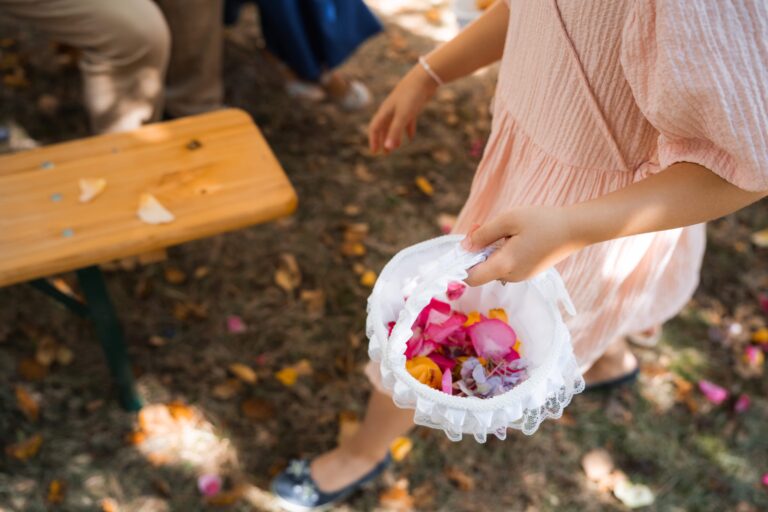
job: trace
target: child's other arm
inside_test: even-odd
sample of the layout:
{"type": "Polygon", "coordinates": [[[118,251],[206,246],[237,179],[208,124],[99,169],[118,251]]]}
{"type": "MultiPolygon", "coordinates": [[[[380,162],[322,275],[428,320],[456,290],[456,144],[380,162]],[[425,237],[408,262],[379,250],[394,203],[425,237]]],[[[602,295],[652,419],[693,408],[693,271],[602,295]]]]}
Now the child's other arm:
{"type": "MultiPolygon", "coordinates": [[[[498,1],[452,40],[439,47],[426,57],[428,65],[441,81],[446,83],[467,75],[500,59],[503,52],[509,14],[509,10],[505,2],[498,1]]],[[[382,150],[388,152],[400,147],[403,132],[407,131],[410,137],[414,138],[416,127],[416,119],[439,85],[420,64],[416,64],[401,80],[380,106],[369,126],[369,147],[374,154],[382,150]]]]}

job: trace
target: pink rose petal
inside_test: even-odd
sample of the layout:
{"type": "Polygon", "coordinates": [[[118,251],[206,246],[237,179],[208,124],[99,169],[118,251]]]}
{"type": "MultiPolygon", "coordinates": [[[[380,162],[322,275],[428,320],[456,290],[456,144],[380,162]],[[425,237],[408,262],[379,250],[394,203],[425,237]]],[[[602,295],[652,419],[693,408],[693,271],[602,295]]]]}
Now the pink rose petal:
{"type": "Polygon", "coordinates": [[[446,370],[450,370],[454,368],[457,364],[456,360],[442,355],[438,353],[432,352],[428,357],[440,367],[441,371],[445,372],[446,370]]]}
{"type": "Polygon", "coordinates": [[[747,411],[750,407],[751,403],[749,396],[745,394],[741,394],[738,398],[734,406],[734,411],[738,413],[743,413],[747,411]]]}
{"type": "Polygon", "coordinates": [[[699,383],[699,388],[701,391],[710,402],[716,405],[720,404],[729,397],[727,390],[707,380],[701,380],[699,383]]]}
{"type": "Polygon", "coordinates": [[[744,353],[744,357],[746,361],[749,365],[754,366],[760,367],[764,362],[765,358],[761,349],[761,348],[753,345],[749,345],[751,346],[746,347],[744,353]]]}
{"type": "Polygon", "coordinates": [[[762,477],[761,481],[764,486],[768,487],[768,473],[765,473],[762,477]]]}
{"type": "Polygon", "coordinates": [[[222,480],[218,475],[212,474],[204,474],[199,477],[197,481],[198,489],[202,495],[207,497],[214,496],[220,492],[222,487],[222,480]]]}
{"type": "Polygon", "coordinates": [[[242,333],[246,331],[246,325],[242,319],[242,318],[236,315],[229,315],[227,318],[227,329],[229,333],[242,333]]]}
{"type": "Polygon", "coordinates": [[[451,336],[459,330],[463,329],[463,325],[467,319],[466,315],[459,313],[454,313],[442,323],[438,324],[430,323],[424,332],[424,335],[439,344],[443,344],[447,338],[451,336]]]}
{"type": "Polygon", "coordinates": [[[437,349],[438,345],[434,341],[423,336],[420,328],[417,327],[413,329],[413,335],[406,344],[406,348],[405,352],[406,358],[410,359],[414,357],[424,356],[428,355],[437,349]]]}
{"type": "Polygon", "coordinates": [[[506,358],[512,350],[517,339],[515,331],[506,323],[497,319],[484,319],[468,327],[467,331],[478,356],[487,359],[496,360],[506,358]]]}
{"type": "Polygon", "coordinates": [[[442,391],[447,394],[452,395],[453,391],[452,385],[453,385],[452,379],[452,375],[450,371],[444,371],[442,378],[442,391]]]}
{"type": "Polygon", "coordinates": [[[458,300],[464,293],[467,287],[463,282],[454,281],[449,283],[446,293],[448,300],[453,301],[458,300]]]}
{"type": "Polygon", "coordinates": [[[447,303],[438,300],[433,298],[429,304],[420,312],[414,324],[416,326],[423,328],[425,327],[432,311],[435,311],[442,314],[447,318],[451,312],[451,306],[447,303]]]}

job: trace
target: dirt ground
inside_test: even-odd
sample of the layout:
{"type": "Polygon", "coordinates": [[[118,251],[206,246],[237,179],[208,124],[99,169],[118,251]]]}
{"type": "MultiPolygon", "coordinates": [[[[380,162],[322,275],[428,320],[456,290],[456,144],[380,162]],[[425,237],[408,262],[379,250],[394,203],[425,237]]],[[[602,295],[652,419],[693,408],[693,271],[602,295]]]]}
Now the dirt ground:
{"type": "MultiPolygon", "coordinates": [[[[301,206],[292,218],[174,247],[166,262],[147,266],[113,265],[106,276],[125,328],[142,395],[149,404],[141,418],[121,410],[111,397],[103,358],[90,326],[26,285],[0,288],[0,471],[0,511],[118,511],[275,510],[266,490],[271,477],[293,457],[315,455],[332,446],[342,425],[351,429],[363,411],[369,387],[361,369],[367,360],[364,326],[367,287],[360,283],[363,270],[378,271],[398,249],[440,234],[440,224],[460,210],[490,124],[488,105],[493,92],[494,72],[475,76],[444,89],[423,115],[418,140],[387,159],[367,154],[364,131],[371,112],[343,113],[330,104],[302,105],[284,96],[277,76],[257,50],[253,34],[246,31],[226,44],[225,69],[227,104],[247,110],[261,128],[297,190],[301,206]],[[368,225],[364,256],[345,256],[342,251],[345,233],[354,222],[368,225]],[[301,283],[289,293],[274,281],[286,254],[296,257],[301,283]],[[215,472],[224,478],[225,493],[207,502],[195,487],[198,474],[215,472]],[[244,332],[231,332],[226,322],[233,315],[243,319],[244,332]],[[423,175],[435,189],[428,197],[414,183],[423,175]],[[248,366],[255,376],[231,366],[234,362],[248,366]],[[31,402],[40,404],[37,421],[31,402]]],[[[649,486],[657,499],[648,511],[768,510],[768,488],[759,482],[768,469],[768,381],[764,368],[745,368],[742,355],[752,333],[767,322],[757,297],[768,290],[768,249],[753,246],[749,234],[768,225],[765,202],[709,225],[709,246],[699,291],[680,316],[669,323],[659,347],[641,350],[642,372],[638,386],[576,397],[562,421],[547,422],[532,438],[517,434],[481,445],[470,439],[454,444],[438,432],[419,428],[410,435],[414,448],[381,479],[337,510],[407,509],[452,511],[547,510],[572,511],[627,510],[610,492],[586,477],[581,460],[592,449],[603,448],[629,480],[649,486]],[[696,387],[701,378],[725,387],[731,395],[722,405],[709,404],[696,387]],[[747,412],[734,412],[734,400],[742,392],[752,399],[747,412]]],[[[68,55],[56,51],[45,37],[22,25],[0,17],[0,70],[6,77],[23,67],[27,82],[7,81],[0,88],[0,119],[12,120],[44,144],[88,135],[77,72],[68,55]]],[[[367,43],[345,69],[369,84],[376,98],[381,99],[419,54],[435,43],[390,22],[387,33],[367,43]]]]}

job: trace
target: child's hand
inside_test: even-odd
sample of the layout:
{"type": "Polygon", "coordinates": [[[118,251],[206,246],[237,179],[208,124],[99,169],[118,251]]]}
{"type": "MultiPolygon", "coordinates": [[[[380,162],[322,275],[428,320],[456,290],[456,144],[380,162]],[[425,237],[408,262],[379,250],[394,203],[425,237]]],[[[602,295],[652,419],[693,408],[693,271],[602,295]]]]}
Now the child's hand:
{"type": "Polygon", "coordinates": [[[415,134],[417,116],[420,114],[428,100],[432,97],[437,88],[437,84],[424,70],[421,66],[417,64],[400,81],[380,106],[369,126],[369,146],[372,153],[376,153],[382,149],[386,152],[392,151],[400,146],[403,131],[407,130],[409,137],[413,138],[415,134]]]}
{"type": "Polygon", "coordinates": [[[516,282],[530,278],[559,262],[586,244],[575,236],[572,220],[566,208],[548,207],[521,207],[506,212],[470,232],[462,243],[464,249],[476,251],[502,240],[503,245],[490,256],[487,261],[471,269],[466,282],[473,287],[495,280],[516,282]]]}

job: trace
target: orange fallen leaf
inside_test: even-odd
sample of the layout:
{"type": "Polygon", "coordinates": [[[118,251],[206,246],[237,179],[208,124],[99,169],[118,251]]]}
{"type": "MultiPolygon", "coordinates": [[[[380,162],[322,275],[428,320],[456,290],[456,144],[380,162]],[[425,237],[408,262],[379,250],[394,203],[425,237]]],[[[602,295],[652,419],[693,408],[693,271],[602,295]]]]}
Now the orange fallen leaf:
{"type": "Polygon", "coordinates": [[[38,453],[44,440],[40,434],[36,434],[18,443],[13,444],[6,447],[6,451],[7,455],[18,460],[24,461],[33,457],[38,453]]]}
{"type": "Polygon", "coordinates": [[[255,384],[257,381],[257,375],[251,367],[241,363],[234,363],[229,366],[229,371],[237,377],[243,381],[249,384],[255,384]]]}
{"type": "Polygon", "coordinates": [[[379,502],[382,507],[398,512],[407,512],[413,509],[414,505],[413,498],[408,491],[408,482],[402,478],[391,487],[380,494],[379,498],[379,502]]]}
{"type": "Polygon", "coordinates": [[[411,450],[413,446],[412,442],[409,438],[405,437],[398,437],[391,443],[390,447],[390,451],[393,459],[398,462],[404,460],[411,450]]]}
{"type": "Polygon", "coordinates": [[[298,378],[298,374],[293,367],[286,367],[275,373],[275,376],[284,386],[289,387],[294,386],[298,378]]]}
{"type": "Polygon", "coordinates": [[[354,169],[354,173],[358,180],[366,183],[370,183],[375,180],[375,176],[370,172],[365,164],[361,163],[357,163],[354,169]]]}
{"type": "Polygon", "coordinates": [[[473,478],[465,473],[457,467],[448,467],[444,472],[447,478],[462,491],[472,491],[475,487],[475,482],[473,478]]]}
{"type": "Polygon", "coordinates": [[[40,407],[39,403],[27,389],[21,385],[17,385],[15,391],[17,402],[19,408],[27,419],[32,422],[36,422],[39,417],[40,407]]]}
{"type": "Polygon", "coordinates": [[[364,256],[367,251],[365,246],[360,242],[343,242],[340,249],[342,254],[349,257],[357,257],[364,256]]]}
{"type": "Polygon", "coordinates": [[[185,272],[178,268],[172,266],[168,266],[164,268],[164,277],[166,282],[173,285],[178,285],[182,284],[187,281],[187,276],[185,272]]]}
{"type": "Polygon", "coordinates": [[[359,222],[347,225],[347,226],[344,232],[344,240],[347,242],[362,242],[367,236],[370,230],[370,226],[366,223],[359,222]]]}
{"type": "Polygon", "coordinates": [[[366,270],[361,276],[360,280],[360,284],[368,288],[372,288],[375,284],[377,277],[376,273],[371,270],[366,270]]]}
{"type": "Polygon", "coordinates": [[[104,512],[119,512],[119,506],[115,500],[111,498],[105,498],[100,501],[101,511],[104,512]]]}
{"type": "Polygon", "coordinates": [[[52,480],[48,486],[47,501],[52,504],[59,504],[63,502],[64,498],[64,485],[61,481],[57,480],[52,480]]]}
{"type": "Polygon", "coordinates": [[[415,183],[418,189],[425,195],[429,197],[433,196],[434,192],[434,189],[431,183],[423,176],[419,176],[415,178],[415,183]]]}
{"type": "Polygon", "coordinates": [[[194,410],[187,405],[182,402],[178,401],[174,401],[167,404],[166,406],[172,418],[178,421],[183,420],[191,420],[195,415],[194,410]]]}
{"type": "Polygon", "coordinates": [[[752,334],[752,341],[759,344],[768,344],[768,328],[764,327],[759,329],[752,334]]]}

